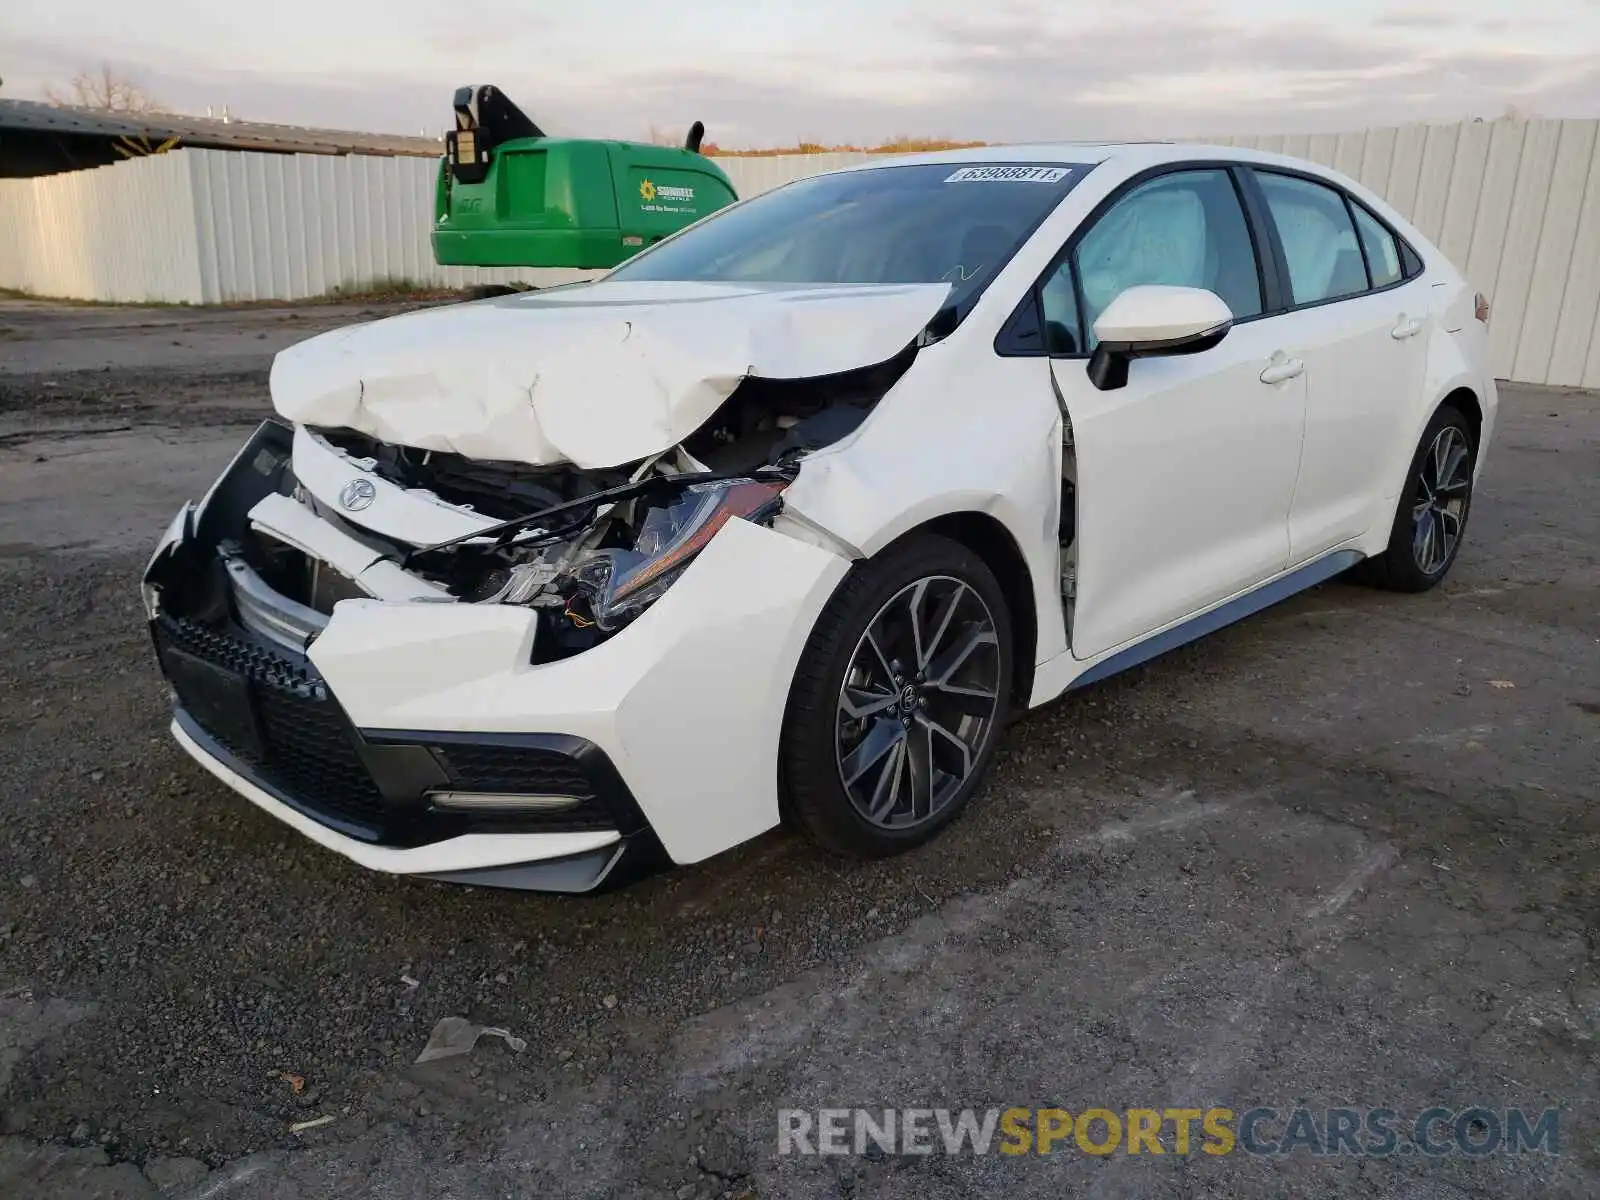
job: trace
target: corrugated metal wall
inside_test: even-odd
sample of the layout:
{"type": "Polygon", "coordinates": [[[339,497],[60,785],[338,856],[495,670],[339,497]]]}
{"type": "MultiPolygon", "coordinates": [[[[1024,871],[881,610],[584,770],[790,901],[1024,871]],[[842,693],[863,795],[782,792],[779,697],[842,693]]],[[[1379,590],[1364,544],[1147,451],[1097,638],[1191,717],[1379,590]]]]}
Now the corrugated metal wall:
{"type": "Polygon", "coordinates": [[[0,286],[40,296],[115,302],[204,303],[299,299],[402,282],[441,287],[522,280],[544,286],[584,278],[593,272],[442,267],[434,262],[429,244],[436,162],[421,158],[271,154],[201,150],[180,150],[100,168],[32,179],[0,180],[0,286]]]}
{"type": "Polygon", "coordinates": [[[200,302],[197,278],[194,203],[184,156],[174,154],[137,159],[117,166],[32,179],[0,179],[0,286],[40,295],[122,302],[200,302]]]}
{"type": "Polygon", "coordinates": [[[437,161],[407,157],[292,155],[190,150],[181,152],[188,164],[195,218],[200,294],[206,303],[274,299],[299,299],[402,282],[439,287],[522,280],[545,286],[587,276],[587,272],[440,267],[433,259],[430,243],[437,161]]]}
{"type": "MultiPolygon", "coordinates": [[[[436,163],[427,159],[271,155],[184,150],[106,168],[32,180],[0,180],[0,287],[81,299],[198,303],[301,298],[393,280],[441,286],[520,279],[544,285],[589,275],[569,271],[442,268],[433,262],[428,241],[436,163]]],[[[1493,301],[1493,367],[1501,378],[1600,388],[1600,121],[1569,120],[1388,127],[1343,134],[1214,139],[1312,159],[1342,170],[1388,199],[1446,252],[1493,301]]],[[[804,175],[864,161],[862,153],[720,159],[741,195],[748,196],[804,175]]]]}

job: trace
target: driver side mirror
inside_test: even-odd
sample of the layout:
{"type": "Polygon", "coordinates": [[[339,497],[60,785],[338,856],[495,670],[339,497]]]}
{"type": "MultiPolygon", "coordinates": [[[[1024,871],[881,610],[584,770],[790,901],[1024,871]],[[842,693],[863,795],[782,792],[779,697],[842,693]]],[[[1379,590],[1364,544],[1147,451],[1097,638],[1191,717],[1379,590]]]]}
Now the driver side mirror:
{"type": "Polygon", "coordinates": [[[1112,390],[1127,385],[1129,363],[1136,358],[1194,354],[1213,348],[1227,335],[1235,317],[1222,299],[1210,290],[1166,285],[1138,285],[1120,292],[1093,325],[1098,343],[1088,363],[1089,380],[1100,390],[1112,390]]]}

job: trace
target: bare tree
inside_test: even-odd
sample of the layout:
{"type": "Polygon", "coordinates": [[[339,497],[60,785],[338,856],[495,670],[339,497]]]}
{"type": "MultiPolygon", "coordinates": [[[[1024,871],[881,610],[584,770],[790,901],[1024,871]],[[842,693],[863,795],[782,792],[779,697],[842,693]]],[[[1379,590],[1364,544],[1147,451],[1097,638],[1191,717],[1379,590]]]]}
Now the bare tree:
{"type": "Polygon", "coordinates": [[[109,64],[101,64],[96,70],[79,72],[65,89],[47,88],[44,95],[49,103],[60,106],[71,106],[118,112],[147,113],[163,111],[161,103],[153,97],[138,83],[117,73],[109,64]]]}

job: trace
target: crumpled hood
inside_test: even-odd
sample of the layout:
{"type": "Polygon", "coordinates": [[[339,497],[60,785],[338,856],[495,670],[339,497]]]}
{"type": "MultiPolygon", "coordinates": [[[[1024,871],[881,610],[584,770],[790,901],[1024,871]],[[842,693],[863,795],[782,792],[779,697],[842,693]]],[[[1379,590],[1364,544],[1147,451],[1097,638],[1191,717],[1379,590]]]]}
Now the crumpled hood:
{"type": "Polygon", "coordinates": [[[889,360],[921,332],[946,299],[950,285],[748,285],[603,281],[473,303],[441,306],[321,334],[281,352],[272,364],[271,393],[277,413],[295,423],[352,428],[387,442],[487,459],[546,464],[568,461],[585,468],[612,467],[672,448],[706,422],[746,375],[786,379],[832,374],[889,360]]]}

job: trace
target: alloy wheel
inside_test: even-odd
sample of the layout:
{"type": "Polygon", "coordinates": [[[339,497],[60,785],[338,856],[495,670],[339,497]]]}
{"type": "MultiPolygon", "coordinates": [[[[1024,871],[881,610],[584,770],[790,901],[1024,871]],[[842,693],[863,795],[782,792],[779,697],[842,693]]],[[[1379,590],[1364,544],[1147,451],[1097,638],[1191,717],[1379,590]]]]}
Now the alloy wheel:
{"type": "Polygon", "coordinates": [[[1412,553],[1418,569],[1430,576],[1440,573],[1451,560],[1461,536],[1470,492],[1470,446],[1464,433],[1454,425],[1447,425],[1439,431],[1420,465],[1413,508],[1412,553]]]}
{"type": "Polygon", "coordinates": [[[851,657],[839,695],[836,725],[836,759],[842,784],[856,812],[873,826],[900,831],[926,823],[946,808],[972,774],[992,733],[1000,705],[1001,658],[995,619],[981,595],[967,583],[949,576],[928,576],[906,586],[887,601],[868,624],[851,657]]]}

